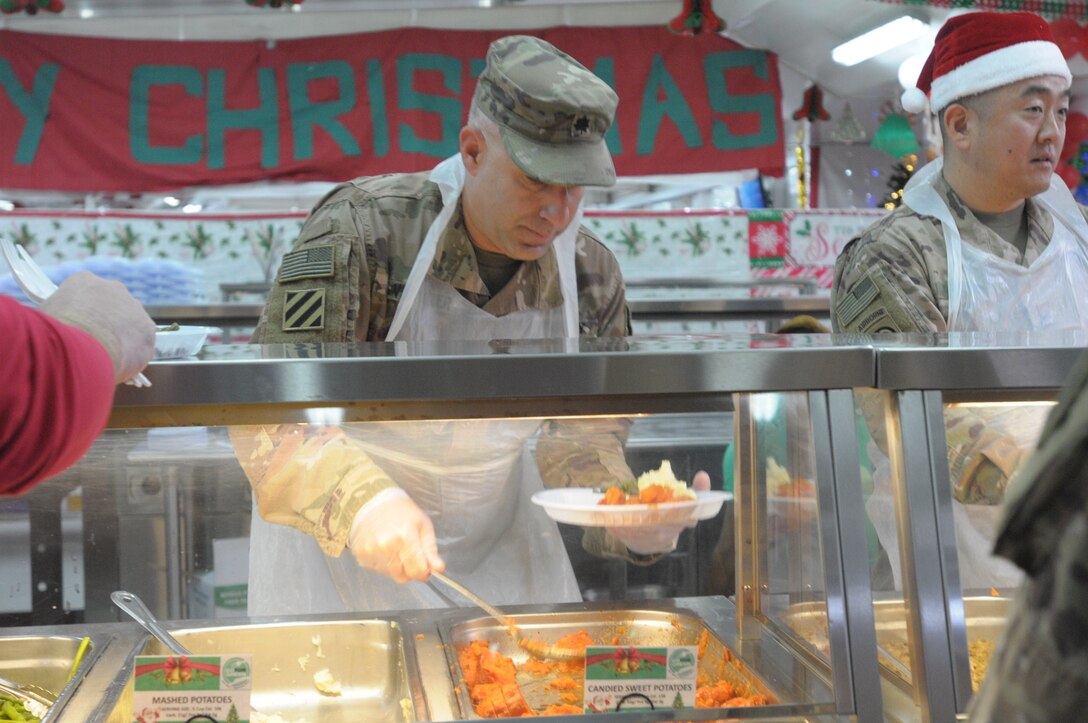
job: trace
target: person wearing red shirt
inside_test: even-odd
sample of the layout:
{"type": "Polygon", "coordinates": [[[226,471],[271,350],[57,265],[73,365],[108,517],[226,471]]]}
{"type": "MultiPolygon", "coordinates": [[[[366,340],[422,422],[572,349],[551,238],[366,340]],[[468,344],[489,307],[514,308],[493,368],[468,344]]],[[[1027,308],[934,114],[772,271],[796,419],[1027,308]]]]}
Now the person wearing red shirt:
{"type": "Polygon", "coordinates": [[[0,294],[0,336],[6,345],[0,356],[0,494],[19,494],[71,466],[83,455],[105,427],[113,401],[115,385],[136,375],[153,356],[155,325],[142,306],[119,282],[105,280],[86,271],[71,276],[37,310],[23,306],[13,299],[0,294]]]}

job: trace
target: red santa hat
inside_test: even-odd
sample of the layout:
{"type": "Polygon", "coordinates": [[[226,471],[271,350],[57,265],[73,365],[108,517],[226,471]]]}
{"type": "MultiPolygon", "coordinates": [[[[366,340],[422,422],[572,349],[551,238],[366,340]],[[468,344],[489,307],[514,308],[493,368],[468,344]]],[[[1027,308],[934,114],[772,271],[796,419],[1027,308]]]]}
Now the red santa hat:
{"type": "Polygon", "coordinates": [[[916,113],[924,110],[928,93],[933,111],[939,111],[953,101],[1026,79],[1046,75],[1058,75],[1071,82],[1072,76],[1062,52],[1054,41],[1048,24],[1037,15],[1027,12],[998,13],[994,12],[974,12],[950,18],[938,32],[933,49],[921,71],[916,88],[906,90],[900,99],[906,112],[916,113]]]}

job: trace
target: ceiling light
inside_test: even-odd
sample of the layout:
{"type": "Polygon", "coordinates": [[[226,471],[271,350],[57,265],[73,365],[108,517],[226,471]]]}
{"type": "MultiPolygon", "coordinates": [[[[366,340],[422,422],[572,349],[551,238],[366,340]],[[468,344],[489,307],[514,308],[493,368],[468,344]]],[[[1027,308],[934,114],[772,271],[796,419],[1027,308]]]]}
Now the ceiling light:
{"type": "Polygon", "coordinates": [[[197,213],[201,211],[203,207],[202,204],[196,203],[189,203],[182,208],[183,213],[197,213]]]}
{"type": "Polygon", "coordinates": [[[93,9],[87,8],[83,8],[79,11],[79,15],[81,19],[89,19],[94,17],[95,13],[93,9]]]}
{"type": "Polygon", "coordinates": [[[834,48],[832,55],[833,61],[846,66],[851,66],[918,38],[925,34],[929,28],[927,23],[909,16],[904,16],[854,38],[834,48]]]}
{"type": "Polygon", "coordinates": [[[177,207],[180,203],[180,199],[172,196],[168,196],[163,199],[164,204],[171,207],[177,207]]]}

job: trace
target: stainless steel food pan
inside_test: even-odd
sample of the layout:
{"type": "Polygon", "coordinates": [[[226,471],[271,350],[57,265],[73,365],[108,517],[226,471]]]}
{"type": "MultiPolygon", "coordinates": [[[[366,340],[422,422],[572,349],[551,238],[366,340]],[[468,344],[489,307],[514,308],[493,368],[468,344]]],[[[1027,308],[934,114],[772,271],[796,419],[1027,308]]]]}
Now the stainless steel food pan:
{"type": "MultiPolygon", "coordinates": [[[[910,685],[911,677],[907,623],[904,600],[879,600],[873,604],[880,668],[895,680],[910,685]]],[[[1009,599],[1002,597],[970,597],[963,600],[968,642],[972,649],[980,642],[993,643],[999,639],[1004,629],[1009,607],[1009,599]]],[[[827,628],[826,613],[822,603],[806,603],[791,606],[783,617],[785,623],[800,642],[828,663],[827,628]]],[[[984,667],[977,673],[980,678],[989,657],[972,662],[984,667]]]]}
{"type": "Polygon", "coordinates": [[[68,678],[82,641],[82,636],[36,635],[20,636],[0,636],[0,676],[16,683],[27,684],[50,692],[57,698],[44,720],[51,721],[58,719],[74,690],[109,642],[109,637],[91,636],[91,642],[71,680],[68,678]]]}
{"type": "MultiPolygon", "coordinates": [[[[253,662],[252,705],[263,714],[277,713],[289,720],[302,718],[323,723],[410,723],[426,719],[422,693],[417,691],[415,658],[412,645],[406,644],[401,623],[395,619],[317,621],[171,629],[172,634],[191,652],[204,654],[251,653],[253,662]],[[313,675],[326,668],[342,687],[342,696],[327,696],[317,689],[313,675]]],[[[126,673],[130,678],[109,720],[131,722],[131,665],[126,673]]],[[[132,654],[168,655],[168,650],[151,638],[132,654]]]]}
{"type": "MultiPolygon", "coordinates": [[[[699,660],[699,672],[714,680],[726,679],[736,688],[738,696],[761,694],[776,702],[779,698],[764,682],[741,666],[734,664],[731,652],[700,617],[683,611],[665,611],[634,609],[598,610],[512,615],[524,638],[555,644],[561,637],[583,630],[598,644],[607,645],[698,646],[706,633],[705,649],[699,660]]],[[[463,719],[477,719],[458,659],[458,651],[475,640],[485,640],[494,651],[511,658],[519,667],[529,656],[501,624],[488,617],[461,621],[445,621],[439,626],[463,719]]],[[[530,675],[519,671],[518,682],[528,703],[537,711],[560,701],[561,692],[546,685],[553,676],[530,675]]],[[[583,670],[558,672],[574,677],[580,694],[583,684],[583,670]]]]}

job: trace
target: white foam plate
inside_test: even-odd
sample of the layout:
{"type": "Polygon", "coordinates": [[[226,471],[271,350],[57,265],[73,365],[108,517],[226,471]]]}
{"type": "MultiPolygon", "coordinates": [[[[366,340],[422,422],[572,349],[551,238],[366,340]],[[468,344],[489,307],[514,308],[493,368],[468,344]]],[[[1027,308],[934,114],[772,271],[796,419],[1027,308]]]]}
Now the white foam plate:
{"type": "Polygon", "coordinates": [[[211,333],[220,333],[220,329],[214,327],[194,326],[180,326],[177,330],[169,331],[157,331],[155,342],[155,360],[191,357],[198,353],[211,333]]]}
{"type": "Polygon", "coordinates": [[[722,491],[696,491],[696,499],[655,504],[607,505],[597,504],[604,494],[588,488],[561,488],[544,490],[534,493],[531,499],[534,503],[541,506],[552,519],[568,524],[597,527],[633,527],[666,524],[690,524],[716,516],[726,500],[732,499],[733,495],[722,491]]]}

